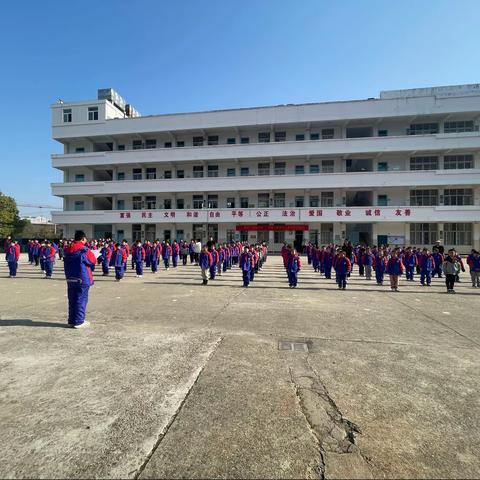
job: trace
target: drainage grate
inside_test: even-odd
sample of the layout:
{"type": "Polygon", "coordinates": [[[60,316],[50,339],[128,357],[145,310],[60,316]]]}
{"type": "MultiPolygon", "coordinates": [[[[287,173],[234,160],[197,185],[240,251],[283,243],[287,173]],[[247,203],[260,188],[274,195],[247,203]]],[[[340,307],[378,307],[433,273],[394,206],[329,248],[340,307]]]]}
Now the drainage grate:
{"type": "Polygon", "coordinates": [[[281,340],[283,341],[279,341],[279,350],[285,351],[304,352],[308,352],[308,344],[304,342],[299,342],[285,341],[281,340]]]}

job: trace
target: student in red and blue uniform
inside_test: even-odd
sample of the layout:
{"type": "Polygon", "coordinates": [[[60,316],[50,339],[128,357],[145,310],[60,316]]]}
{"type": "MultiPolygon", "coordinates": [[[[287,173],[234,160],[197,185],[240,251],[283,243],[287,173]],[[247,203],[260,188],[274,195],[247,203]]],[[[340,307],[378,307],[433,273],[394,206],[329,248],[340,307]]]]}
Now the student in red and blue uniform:
{"type": "Polygon", "coordinates": [[[27,251],[29,264],[31,265],[34,263],[33,256],[33,240],[29,240],[27,246],[27,251]]]}
{"type": "Polygon", "coordinates": [[[125,251],[127,258],[126,262],[125,260],[124,271],[128,270],[127,269],[127,264],[128,258],[130,255],[130,247],[127,241],[128,240],[122,240],[121,248],[125,251]]]}
{"type": "Polygon", "coordinates": [[[438,278],[442,278],[442,265],[445,259],[445,255],[440,252],[438,248],[434,248],[432,255],[435,262],[435,266],[433,271],[432,274],[433,278],[437,274],[438,278]]]}
{"type": "Polygon", "coordinates": [[[406,279],[408,281],[414,281],[414,276],[415,268],[417,265],[417,257],[410,247],[408,247],[405,252],[403,259],[404,267],[405,265],[406,279]]]}
{"type": "Polygon", "coordinates": [[[390,275],[390,280],[391,290],[398,292],[399,277],[403,274],[404,270],[404,266],[402,261],[398,255],[398,251],[396,249],[392,251],[391,256],[387,263],[386,272],[390,275]]]}
{"type": "Polygon", "coordinates": [[[374,255],[369,247],[367,247],[364,252],[361,256],[362,260],[361,260],[365,275],[366,280],[371,280],[372,276],[372,271],[375,259],[374,255]]]}
{"type": "Polygon", "coordinates": [[[287,270],[289,282],[289,288],[296,288],[298,281],[298,273],[301,269],[301,261],[296,249],[293,249],[288,262],[287,270]]]}
{"type": "Polygon", "coordinates": [[[252,264],[252,267],[250,271],[250,282],[253,282],[256,271],[258,271],[258,264],[259,258],[258,254],[255,250],[253,245],[251,245],[250,248],[250,252],[252,264]]]}
{"type": "Polygon", "coordinates": [[[118,283],[123,277],[126,269],[126,267],[128,258],[127,254],[127,250],[118,243],[114,244],[114,249],[112,253],[112,265],[115,270],[115,278],[118,283]]]}
{"type": "Polygon", "coordinates": [[[334,262],[334,266],[336,273],[336,279],[339,289],[346,290],[347,281],[347,277],[352,268],[351,260],[346,257],[345,251],[340,250],[334,262]]]}
{"type": "MultiPolygon", "coordinates": [[[[460,268],[461,272],[465,272],[465,266],[463,260],[459,254],[455,252],[455,261],[459,263],[460,268]]],[[[459,275],[459,273],[457,273],[455,277],[455,281],[456,283],[460,283],[461,281],[459,275]]]]}
{"type": "Polygon", "coordinates": [[[427,248],[424,248],[419,260],[420,268],[420,281],[422,286],[426,285],[431,286],[432,275],[435,268],[435,261],[433,257],[427,248]]]}
{"type": "Polygon", "coordinates": [[[20,255],[20,246],[16,241],[10,237],[8,244],[8,247],[6,243],[6,248],[5,252],[6,256],[6,260],[8,264],[10,278],[15,278],[17,273],[18,266],[18,262],[20,255]]]}
{"type": "Polygon", "coordinates": [[[324,273],[325,273],[325,278],[327,279],[331,279],[331,274],[334,263],[335,256],[332,250],[332,247],[327,247],[324,252],[322,260],[324,273]]]}
{"type": "Polygon", "coordinates": [[[112,250],[109,244],[105,243],[100,251],[101,255],[102,268],[103,276],[108,276],[109,274],[109,268],[111,260],[112,254],[112,250]]]}
{"type": "Polygon", "coordinates": [[[152,246],[151,251],[151,267],[152,273],[156,273],[158,271],[158,267],[160,260],[162,252],[162,248],[161,244],[157,241],[155,241],[152,246]]]}
{"type": "Polygon", "coordinates": [[[74,242],[66,249],[64,259],[64,270],[67,283],[68,303],[68,324],[74,328],[80,328],[89,324],[85,320],[89,289],[93,282],[93,277],[92,273],[96,264],[96,259],[91,250],[86,247],[87,240],[84,232],[77,231],[74,238],[74,242]]]}
{"type": "Polygon", "coordinates": [[[209,268],[210,278],[210,280],[214,280],[216,276],[217,267],[218,259],[218,252],[215,247],[215,244],[212,244],[210,249],[209,251],[211,258],[211,264],[209,268]]]}
{"type": "Polygon", "coordinates": [[[204,245],[199,255],[198,263],[201,269],[202,279],[203,285],[208,285],[208,275],[207,273],[210,269],[213,263],[212,256],[208,250],[206,245],[204,245]]]}
{"type": "Polygon", "coordinates": [[[252,257],[248,247],[245,245],[243,252],[239,258],[239,265],[242,271],[243,281],[243,286],[248,288],[250,281],[250,272],[252,268],[252,257]]]}
{"type": "Polygon", "coordinates": [[[388,260],[388,253],[383,251],[382,249],[379,249],[375,258],[374,266],[377,285],[383,285],[385,272],[386,272],[388,260]]]}
{"type": "Polygon", "coordinates": [[[179,245],[176,241],[174,239],[171,247],[172,251],[172,264],[173,268],[177,268],[179,256],[180,254],[180,249],[179,245]]]}
{"type": "Polygon", "coordinates": [[[144,248],[141,243],[141,241],[137,241],[133,248],[132,253],[132,258],[134,262],[136,270],[136,274],[137,278],[141,278],[143,275],[143,263],[145,259],[146,253],[144,248]]]}
{"type": "Polygon", "coordinates": [[[150,268],[151,266],[151,262],[152,254],[151,249],[152,251],[152,245],[150,241],[148,240],[147,239],[143,245],[143,247],[145,251],[145,266],[146,268],[150,268]]]}
{"type": "Polygon", "coordinates": [[[41,246],[38,240],[34,240],[34,243],[32,247],[32,254],[35,265],[35,266],[39,266],[40,254],[41,246]]]}
{"type": "Polygon", "coordinates": [[[170,260],[172,253],[172,248],[170,245],[169,240],[165,241],[162,247],[162,257],[164,262],[165,268],[165,270],[168,270],[170,265],[170,260]]]}
{"type": "Polygon", "coordinates": [[[467,260],[468,266],[469,264],[472,286],[472,288],[480,288],[480,254],[477,250],[472,250],[470,255],[468,256],[467,260]]]}
{"type": "Polygon", "coordinates": [[[42,250],[42,256],[43,264],[45,272],[45,278],[49,279],[52,277],[56,251],[51,242],[47,241],[44,248],[42,250]]]}

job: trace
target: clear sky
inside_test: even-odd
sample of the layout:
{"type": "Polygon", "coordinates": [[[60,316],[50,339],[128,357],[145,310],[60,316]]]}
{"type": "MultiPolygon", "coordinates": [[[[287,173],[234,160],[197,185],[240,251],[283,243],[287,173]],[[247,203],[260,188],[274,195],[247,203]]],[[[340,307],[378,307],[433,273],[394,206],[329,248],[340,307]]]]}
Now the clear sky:
{"type": "MultiPolygon", "coordinates": [[[[377,97],[380,90],[480,82],[480,0],[241,0],[12,0],[2,2],[0,9],[0,82],[3,113],[0,117],[0,191],[14,196],[19,203],[61,205],[61,200],[50,195],[50,182],[61,181],[61,173],[51,168],[50,153],[61,153],[61,145],[51,140],[49,105],[60,99],[76,101],[96,98],[97,88],[112,87],[144,114],[377,97]]],[[[38,209],[30,209],[23,213],[38,213],[38,209]]]]}

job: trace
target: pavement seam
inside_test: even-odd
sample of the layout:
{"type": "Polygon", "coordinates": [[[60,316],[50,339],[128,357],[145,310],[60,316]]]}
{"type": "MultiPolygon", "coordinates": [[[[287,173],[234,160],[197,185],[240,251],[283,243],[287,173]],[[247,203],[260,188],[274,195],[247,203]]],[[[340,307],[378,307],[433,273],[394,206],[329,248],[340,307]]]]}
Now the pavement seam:
{"type": "Polygon", "coordinates": [[[171,417],[168,423],[160,433],[153,447],[140,467],[136,471],[135,475],[132,477],[136,480],[139,479],[152,457],[155,453],[160,445],[183,408],[193,389],[197,383],[203,371],[213,356],[224,339],[224,336],[218,338],[208,354],[207,358],[197,373],[186,394],[171,417]]]}

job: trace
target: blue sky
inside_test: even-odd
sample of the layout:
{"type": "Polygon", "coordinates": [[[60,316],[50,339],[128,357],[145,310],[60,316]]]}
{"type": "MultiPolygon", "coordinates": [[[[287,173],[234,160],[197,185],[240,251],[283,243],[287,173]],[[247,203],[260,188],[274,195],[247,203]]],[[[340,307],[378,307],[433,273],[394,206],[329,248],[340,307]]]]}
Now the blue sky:
{"type": "MultiPolygon", "coordinates": [[[[356,99],[378,96],[379,90],[480,82],[480,2],[476,0],[397,0],[290,0],[87,0],[77,1],[55,0],[2,1],[0,40],[0,85],[2,94],[0,191],[14,196],[19,203],[61,205],[61,200],[50,195],[50,182],[62,180],[60,173],[51,168],[50,153],[61,153],[61,146],[50,139],[50,105],[58,98],[75,101],[95,98],[97,88],[112,87],[144,114],[335,100],[356,99]]],[[[23,213],[38,213],[38,209],[30,209],[23,213]]]]}

